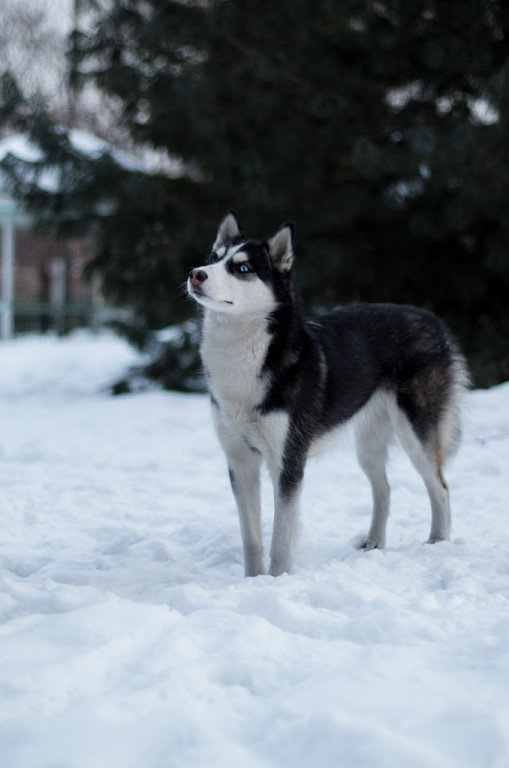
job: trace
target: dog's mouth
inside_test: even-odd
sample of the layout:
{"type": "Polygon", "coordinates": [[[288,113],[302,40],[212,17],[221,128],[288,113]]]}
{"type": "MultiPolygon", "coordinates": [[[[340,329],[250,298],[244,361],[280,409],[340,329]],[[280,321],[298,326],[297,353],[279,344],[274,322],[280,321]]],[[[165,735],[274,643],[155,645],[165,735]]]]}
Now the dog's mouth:
{"type": "Polygon", "coordinates": [[[189,280],[189,292],[194,296],[203,298],[215,303],[233,305],[234,301],[224,300],[215,300],[208,296],[199,285],[194,285],[189,280]]]}
{"type": "Polygon", "coordinates": [[[196,298],[208,298],[206,293],[205,293],[200,285],[193,284],[190,280],[188,280],[187,287],[190,295],[196,298]]]}

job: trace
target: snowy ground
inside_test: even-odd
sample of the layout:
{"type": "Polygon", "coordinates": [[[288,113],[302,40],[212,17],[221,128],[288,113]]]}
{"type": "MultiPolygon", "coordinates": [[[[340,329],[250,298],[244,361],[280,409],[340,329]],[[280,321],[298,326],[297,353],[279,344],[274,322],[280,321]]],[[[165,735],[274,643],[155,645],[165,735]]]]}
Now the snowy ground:
{"type": "MultiPolygon", "coordinates": [[[[370,493],[348,443],[308,466],[295,574],[244,580],[237,521],[223,457],[214,438],[205,397],[155,392],[112,398],[103,389],[135,356],[122,342],[108,336],[95,339],[77,336],[69,340],[25,339],[0,344],[0,499],[2,514],[0,558],[0,764],[9,768],[465,768],[508,768],[509,758],[509,439],[477,440],[509,432],[509,384],[469,395],[464,446],[447,473],[452,493],[453,541],[432,546],[422,544],[429,531],[429,513],[421,482],[402,455],[395,451],[391,465],[393,498],[387,550],[360,553],[353,547],[359,533],[368,529],[370,493]]],[[[268,545],[271,523],[269,486],[265,478],[265,540],[268,545]]]]}

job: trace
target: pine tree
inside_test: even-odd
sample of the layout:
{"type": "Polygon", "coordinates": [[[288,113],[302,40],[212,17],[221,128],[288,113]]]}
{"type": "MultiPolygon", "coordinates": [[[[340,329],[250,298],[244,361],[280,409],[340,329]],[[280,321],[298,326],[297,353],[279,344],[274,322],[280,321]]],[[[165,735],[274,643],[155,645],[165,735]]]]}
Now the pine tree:
{"type": "Polygon", "coordinates": [[[191,307],[178,293],[189,268],[202,262],[222,213],[233,205],[249,233],[264,236],[290,217],[297,222],[298,272],[306,305],[316,312],[351,299],[413,303],[435,310],[450,323],[469,355],[479,383],[488,384],[509,377],[507,296],[509,287],[509,161],[507,128],[509,115],[509,10],[501,0],[396,0],[374,3],[369,0],[296,0],[292,3],[269,3],[262,0],[215,0],[185,3],[169,0],[118,0],[97,17],[93,32],[74,34],[74,82],[92,81],[119,104],[119,120],[134,143],[179,158],[183,174],[178,178],[121,169],[108,155],[94,161],[73,154],[64,134],[36,119],[31,127],[53,162],[65,169],[65,188],[57,195],[40,194],[19,163],[7,163],[17,194],[23,194],[47,226],[57,224],[61,231],[93,226],[98,242],[94,266],[103,276],[106,292],[116,301],[133,308],[141,326],[153,329],[188,315],[191,307]]]}

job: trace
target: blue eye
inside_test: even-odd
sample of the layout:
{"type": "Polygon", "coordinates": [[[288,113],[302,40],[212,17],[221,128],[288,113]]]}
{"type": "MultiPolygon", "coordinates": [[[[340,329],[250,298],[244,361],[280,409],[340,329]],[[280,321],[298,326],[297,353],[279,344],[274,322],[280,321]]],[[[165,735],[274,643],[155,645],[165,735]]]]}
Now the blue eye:
{"type": "Polygon", "coordinates": [[[239,272],[243,273],[247,273],[251,271],[250,267],[246,264],[241,264],[239,267],[239,272]]]}

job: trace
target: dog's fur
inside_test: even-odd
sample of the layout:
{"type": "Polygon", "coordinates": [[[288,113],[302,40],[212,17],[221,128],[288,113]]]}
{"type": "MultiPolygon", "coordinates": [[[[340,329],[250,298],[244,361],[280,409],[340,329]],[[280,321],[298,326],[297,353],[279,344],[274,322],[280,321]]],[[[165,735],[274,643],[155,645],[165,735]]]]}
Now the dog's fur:
{"type": "Polygon", "coordinates": [[[456,448],[460,436],[459,419],[460,398],[468,383],[465,362],[442,322],[431,313],[414,307],[385,304],[360,304],[343,307],[309,322],[302,318],[292,270],[294,256],[292,224],[283,225],[273,237],[263,242],[244,238],[233,210],[222,220],[207,265],[193,270],[187,284],[189,294],[205,308],[200,349],[210,392],[215,427],[228,461],[231,484],[238,508],[244,551],[245,575],[254,576],[265,573],[262,548],[259,468],[263,459],[267,463],[274,486],[275,506],[270,571],[274,576],[291,570],[300,492],[306,460],[332,432],[353,421],[359,462],[371,483],[374,507],[370,531],[362,546],[367,549],[384,547],[390,493],[385,470],[389,444],[395,433],[425,483],[430,498],[432,519],[429,543],[450,538],[450,516],[448,490],[442,472],[444,461],[456,448]]]}

